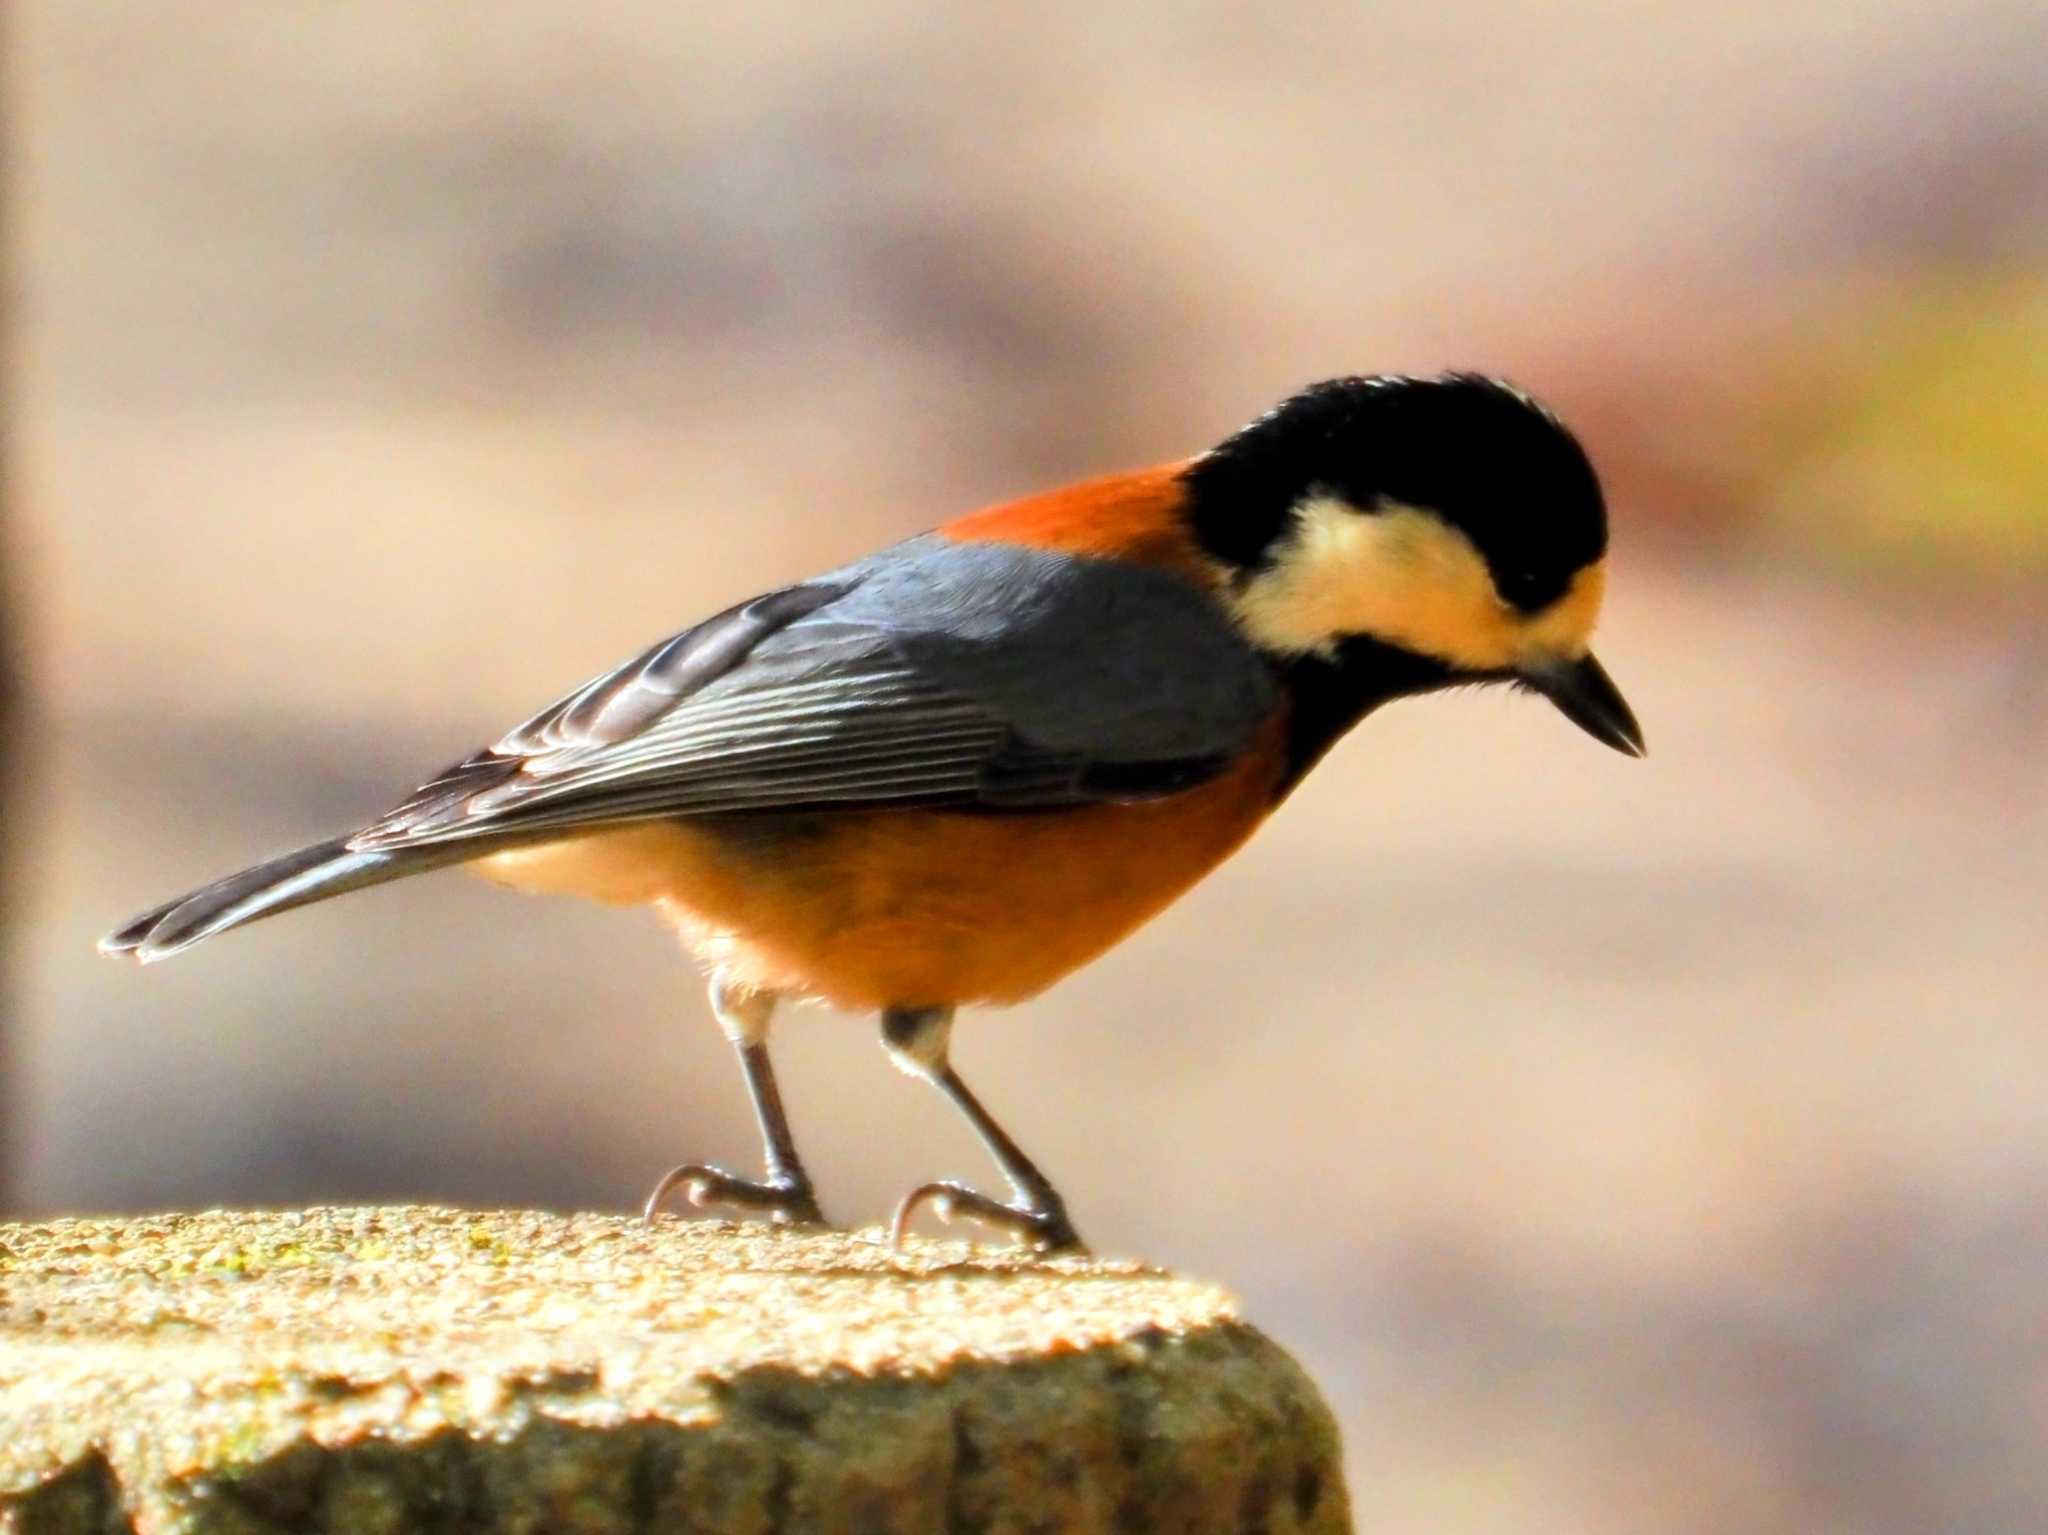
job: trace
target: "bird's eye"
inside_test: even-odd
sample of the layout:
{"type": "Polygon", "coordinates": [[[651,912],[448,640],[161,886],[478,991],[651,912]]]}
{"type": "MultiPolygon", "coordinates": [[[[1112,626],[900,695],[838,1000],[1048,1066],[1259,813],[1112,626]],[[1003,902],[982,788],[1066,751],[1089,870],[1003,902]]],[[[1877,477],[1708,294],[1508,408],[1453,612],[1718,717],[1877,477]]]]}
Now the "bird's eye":
{"type": "Polygon", "coordinates": [[[1507,571],[1499,576],[1497,582],[1502,598],[1517,608],[1530,609],[1541,605],[1546,582],[1542,572],[1531,567],[1507,571]]]}

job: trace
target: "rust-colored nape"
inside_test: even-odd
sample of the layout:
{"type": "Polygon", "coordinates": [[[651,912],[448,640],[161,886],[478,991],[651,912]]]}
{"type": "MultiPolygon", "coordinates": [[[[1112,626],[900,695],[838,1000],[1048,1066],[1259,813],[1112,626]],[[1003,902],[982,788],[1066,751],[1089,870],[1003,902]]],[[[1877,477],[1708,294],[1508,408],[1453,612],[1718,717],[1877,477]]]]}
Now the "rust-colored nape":
{"type": "Polygon", "coordinates": [[[954,541],[986,540],[1175,569],[1213,586],[1217,577],[1212,562],[1204,557],[1186,523],[1185,461],[1099,478],[968,514],[942,525],[937,532],[954,541]]]}

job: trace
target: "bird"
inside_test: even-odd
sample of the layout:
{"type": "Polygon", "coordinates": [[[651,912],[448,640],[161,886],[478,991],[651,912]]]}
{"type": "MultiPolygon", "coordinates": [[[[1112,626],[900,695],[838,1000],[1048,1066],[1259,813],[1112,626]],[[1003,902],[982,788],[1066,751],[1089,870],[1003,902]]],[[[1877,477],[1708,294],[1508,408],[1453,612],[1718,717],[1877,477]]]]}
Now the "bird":
{"type": "Polygon", "coordinates": [[[1608,518],[1599,478],[1579,441],[1552,410],[1505,379],[1458,373],[1338,377],[1307,386],[1195,457],[1090,480],[962,516],[830,572],[751,598],[656,643],[439,773],[361,829],[258,864],[152,909],[100,941],[103,952],[153,962],[230,929],[345,892],[456,864],[510,888],[654,907],[708,975],[711,1010],[734,1050],[763,1141],[760,1177],[697,1161],[671,1168],[644,1205],[650,1221],[679,1186],[691,1202],[807,1228],[825,1220],[783,1104],[768,1045],[779,1003],[808,1000],[875,1015],[893,1063],[936,1088],[968,1122],[1008,1187],[1001,1197],[957,1179],[921,1183],[895,1207],[895,1240],[921,1207],[1051,1253],[1083,1245],[1063,1196],[959,1075],[949,1045],[957,1011],[1029,1000],[1121,941],[1225,862],[1355,724],[1389,701],[1474,684],[1505,684],[1539,695],[1604,746],[1641,757],[1642,729],[1589,645],[1606,586],[1608,518]]]}

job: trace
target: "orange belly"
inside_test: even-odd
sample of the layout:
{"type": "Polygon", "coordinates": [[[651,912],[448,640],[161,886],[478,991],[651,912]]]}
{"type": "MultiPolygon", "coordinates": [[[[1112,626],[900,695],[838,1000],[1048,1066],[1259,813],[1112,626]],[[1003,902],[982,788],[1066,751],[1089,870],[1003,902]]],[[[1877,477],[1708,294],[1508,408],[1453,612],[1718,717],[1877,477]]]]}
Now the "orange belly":
{"type": "Polygon", "coordinates": [[[743,986],[820,998],[843,1008],[1013,1002],[1031,996],[1098,955],[1155,915],[1240,846],[1269,810],[1280,771],[1277,752],[1256,752],[1218,779],[1162,800],[1045,812],[989,814],[905,810],[700,822],[642,823],[493,855],[472,866],[492,880],[525,890],[572,892],[608,901],[657,904],[703,961],[723,979],[743,986]]]}

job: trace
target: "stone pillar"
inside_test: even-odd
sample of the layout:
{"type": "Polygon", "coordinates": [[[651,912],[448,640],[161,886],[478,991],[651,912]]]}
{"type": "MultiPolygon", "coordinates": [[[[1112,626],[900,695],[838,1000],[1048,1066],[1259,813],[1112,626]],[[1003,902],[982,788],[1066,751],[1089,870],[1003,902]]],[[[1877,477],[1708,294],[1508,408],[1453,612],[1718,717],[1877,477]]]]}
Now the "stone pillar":
{"type": "Polygon", "coordinates": [[[675,1220],[384,1207],[89,1220],[0,1226],[0,1532],[146,1532],[671,1531],[702,1535],[1229,1532],[1341,1532],[1350,1529],[1335,1426],[1308,1377],[1215,1287],[1124,1262],[1030,1257],[924,1240],[893,1254],[875,1233],[807,1234],[675,1220]]]}

